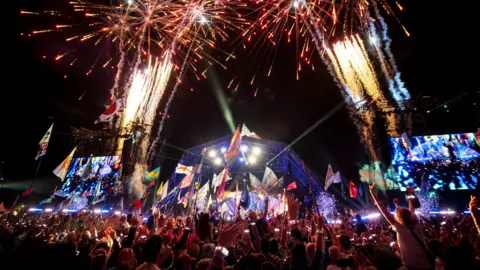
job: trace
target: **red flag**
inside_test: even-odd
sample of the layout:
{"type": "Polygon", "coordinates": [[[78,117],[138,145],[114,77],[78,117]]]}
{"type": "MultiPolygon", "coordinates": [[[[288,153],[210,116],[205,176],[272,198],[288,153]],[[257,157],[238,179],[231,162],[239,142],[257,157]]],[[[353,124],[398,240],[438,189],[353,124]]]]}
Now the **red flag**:
{"type": "Polygon", "coordinates": [[[124,105],[124,99],[125,98],[121,97],[117,99],[99,116],[99,117],[95,122],[95,124],[101,122],[110,122],[113,118],[113,116],[119,113],[123,109],[124,105]]]}
{"type": "Polygon", "coordinates": [[[141,209],[141,201],[139,200],[134,200],[133,203],[135,207],[135,209],[141,209]]]}
{"type": "Polygon", "coordinates": [[[355,184],[351,181],[350,182],[350,197],[355,199],[356,198],[358,193],[358,189],[355,184]]]}
{"type": "Polygon", "coordinates": [[[220,184],[217,191],[217,200],[223,200],[224,191],[228,177],[229,167],[225,168],[225,172],[223,176],[220,184]]]}
{"type": "Polygon", "coordinates": [[[229,165],[234,158],[238,155],[241,143],[242,140],[240,127],[238,127],[235,132],[233,136],[228,150],[224,155],[225,159],[227,162],[227,166],[229,165]]]}
{"type": "Polygon", "coordinates": [[[294,181],[287,186],[287,190],[293,190],[297,188],[296,181],[294,181]]]}
{"type": "Polygon", "coordinates": [[[32,188],[31,188],[27,190],[22,193],[22,196],[27,196],[32,194],[32,188]]]}

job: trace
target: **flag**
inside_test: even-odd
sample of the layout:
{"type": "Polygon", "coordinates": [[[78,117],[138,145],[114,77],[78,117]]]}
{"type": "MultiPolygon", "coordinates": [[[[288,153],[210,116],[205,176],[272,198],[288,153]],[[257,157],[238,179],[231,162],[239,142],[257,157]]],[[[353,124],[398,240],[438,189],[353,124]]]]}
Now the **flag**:
{"type": "Polygon", "coordinates": [[[250,184],[251,184],[253,188],[252,191],[259,190],[261,189],[261,183],[257,177],[251,173],[249,173],[250,179],[250,184]]]}
{"type": "Polygon", "coordinates": [[[100,196],[101,188],[102,181],[100,180],[98,180],[96,184],[94,198],[95,198],[94,200],[96,199],[100,196]]]}
{"type": "Polygon", "coordinates": [[[157,168],[151,171],[146,174],[145,178],[148,182],[153,181],[159,178],[160,172],[160,167],[157,168]]]}
{"type": "Polygon", "coordinates": [[[184,176],[183,180],[182,180],[179,188],[182,189],[187,187],[191,187],[190,186],[192,183],[193,177],[194,179],[194,174],[188,174],[184,176]]]}
{"type": "Polygon", "coordinates": [[[358,189],[352,180],[351,182],[350,180],[350,197],[355,199],[356,198],[358,193],[358,189]]]}
{"type": "Polygon", "coordinates": [[[84,181],[89,179],[92,173],[92,166],[91,162],[92,158],[88,158],[87,164],[83,166],[81,173],[79,174],[80,178],[80,179],[84,181]]]}
{"type": "Polygon", "coordinates": [[[333,183],[337,184],[340,183],[341,183],[341,176],[339,171],[337,171],[334,176],[333,179],[333,183]]]}
{"type": "Polygon", "coordinates": [[[213,203],[211,194],[210,193],[209,198],[207,203],[207,207],[205,208],[208,208],[211,204],[212,206],[212,202],[213,203]]]}
{"type": "Polygon", "coordinates": [[[68,195],[64,190],[60,189],[56,191],[55,191],[53,195],[61,197],[66,197],[68,195]]]}
{"type": "Polygon", "coordinates": [[[124,106],[124,97],[122,97],[115,100],[99,117],[95,122],[95,124],[99,123],[100,122],[110,122],[113,118],[116,115],[120,113],[124,106]]]}
{"type": "Polygon", "coordinates": [[[241,137],[246,136],[251,138],[260,139],[261,139],[260,137],[253,132],[252,132],[247,128],[245,124],[243,124],[242,127],[241,131],[241,135],[240,135],[241,137]]]}
{"type": "Polygon", "coordinates": [[[287,190],[293,190],[297,188],[296,182],[295,180],[287,186],[287,190]]]}
{"type": "Polygon", "coordinates": [[[193,166],[188,166],[178,163],[175,171],[176,174],[189,174],[193,172],[193,166]]]}
{"type": "Polygon", "coordinates": [[[327,172],[325,180],[325,190],[327,190],[333,182],[334,180],[334,173],[332,168],[330,164],[329,163],[327,170],[327,172]]]}
{"type": "Polygon", "coordinates": [[[47,150],[48,145],[51,135],[53,127],[53,122],[52,124],[48,130],[47,131],[45,135],[44,135],[39,143],[40,148],[35,158],[35,160],[45,155],[47,150]]]}
{"type": "Polygon", "coordinates": [[[138,199],[133,201],[133,206],[134,204],[135,209],[141,209],[141,201],[138,199]]]}
{"type": "Polygon", "coordinates": [[[226,184],[229,170],[228,167],[224,169],[221,182],[219,186],[216,195],[217,193],[217,200],[219,201],[223,200],[223,197],[226,184]]]}
{"type": "Polygon", "coordinates": [[[266,167],[262,181],[262,187],[264,192],[267,192],[271,186],[272,187],[278,180],[278,179],[275,174],[270,168],[266,167]]]}
{"type": "Polygon", "coordinates": [[[161,201],[165,199],[167,197],[168,193],[168,179],[166,182],[161,184],[161,185],[157,191],[158,200],[161,201]]]}
{"type": "Polygon", "coordinates": [[[227,167],[229,166],[236,157],[238,155],[240,147],[242,140],[240,127],[238,127],[235,132],[233,136],[229,147],[227,152],[225,153],[224,154],[225,159],[227,162],[227,167]]]}
{"type": "Polygon", "coordinates": [[[246,182],[244,184],[244,189],[241,195],[240,202],[240,207],[241,205],[244,209],[248,209],[248,208],[250,204],[250,197],[248,189],[246,182]]]}
{"type": "Polygon", "coordinates": [[[184,204],[185,207],[185,203],[186,204],[188,200],[187,199],[189,195],[189,192],[187,192],[178,202],[178,204],[184,204]]]}
{"type": "Polygon", "coordinates": [[[197,206],[200,205],[205,206],[205,204],[207,201],[207,197],[209,190],[209,181],[207,181],[197,192],[194,196],[193,200],[197,206]]]}
{"type": "Polygon", "coordinates": [[[33,191],[31,187],[30,189],[27,190],[22,193],[22,196],[27,196],[31,195],[33,191]]]}
{"type": "Polygon", "coordinates": [[[50,198],[42,200],[39,204],[42,205],[43,204],[47,204],[52,203],[53,198],[51,196],[50,198]]]}
{"type": "Polygon", "coordinates": [[[72,159],[77,147],[75,147],[72,151],[67,157],[53,172],[56,176],[60,178],[60,179],[62,182],[65,178],[72,159]]]}

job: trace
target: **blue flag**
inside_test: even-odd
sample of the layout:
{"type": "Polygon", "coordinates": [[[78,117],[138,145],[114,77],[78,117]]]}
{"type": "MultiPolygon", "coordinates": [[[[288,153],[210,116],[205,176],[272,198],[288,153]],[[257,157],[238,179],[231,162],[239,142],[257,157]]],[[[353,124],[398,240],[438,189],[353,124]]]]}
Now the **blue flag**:
{"type": "Polygon", "coordinates": [[[248,208],[250,204],[250,198],[248,188],[246,183],[244,183],[244,189],[242,193],[240,201],[240,205],[245,209],[249,209],[248,208]]]}

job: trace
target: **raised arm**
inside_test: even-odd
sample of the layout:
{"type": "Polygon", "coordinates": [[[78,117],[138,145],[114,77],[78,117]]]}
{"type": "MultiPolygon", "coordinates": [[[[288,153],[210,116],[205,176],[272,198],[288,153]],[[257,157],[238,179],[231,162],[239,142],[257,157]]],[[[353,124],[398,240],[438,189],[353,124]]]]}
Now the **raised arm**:
{"type": "Polygon", "coordinates": [[[478,208],[478,201],[476,197],[475,196],[471,196],[471,200],[469,205],[472,218],[473,218],[477,230],[480,234],[480,211],[478,208]]]}
{"type": "Polygon", "coordinates": [[[376,182],[373,182],[370,186],[370,193],[373,199],[379,210],[388,222],[392,225],[394,225],[395,221],[394,217],[390,214],[386,208],[376,195],[375,192],[376,182]]]}

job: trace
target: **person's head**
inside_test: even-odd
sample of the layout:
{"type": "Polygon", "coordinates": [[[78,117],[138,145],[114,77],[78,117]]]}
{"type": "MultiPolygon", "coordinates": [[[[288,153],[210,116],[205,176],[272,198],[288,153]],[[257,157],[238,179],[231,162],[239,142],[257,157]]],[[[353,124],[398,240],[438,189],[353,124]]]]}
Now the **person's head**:
{"type": "Polygon", "coordinates": [[[144,259],[149,263],[155,263],[160,252],[162,245],[163,240],[161,236],[155,235],[151,237],[145,242],[145,243],[142,248],[142,254],[144,259]]]}
{"type": "Polygon", "coordinates": [[[273,237],[270,241],[270,251],[273,255],[274,254],[278,253],[279,249],[278,241],[274,238],[273,237]]]}
{"type": "Polygon", "coordinates": [[[341,255],[341,253],[340,249],[336,246],[332,246],[328,249],[328,253],[331,263],[332,264],[336,264],[337,259],[339,259],[341,255]]]}
{"type": "Polygon", "coordinates": [[[195,266],[195,270],[207,270],[212,261],[210,258],[203,258],[205,259],[201,259],[195,266]]]}
{"type": "Polygon", "coordinates": [[[90,269],[93,270],[105,270],[107,266],[108,256],[108,251],[102,248],[101,248],[94,250],[95,251],[91,254],[91,258],[90,269]]]}
{"type": "Polygon", "coordinates": [[[307,254],[308,258],[313,258],[315,253],[315,249],[316,249],[315,243],[311,242],[309,243],[308,243],[306,247],[307,251],[307,254]]]}
{"type": "Polygon", "coordinates": [[[181,255],[176,259],[175,268],[177,270],[191,270],[193,266],[196,259],[192,258],[188,255],[184,254],[185,255],[181,255]]]}
{"type": "Polygon", "coordinates": [[[131,213],[127,215],[127,217],[126,221],[130,224],[132,224],[133,218],[133,213],[132,215],[131,213]]]}
{"type": "Polygon", "coordinates": [[[339,239],[340,247],[342,251],[346,251],[351,249],[351,242],[350,238],[346,235],[342,234],[339,239]]]}
{"type": "Polygon", "coordinates": [[[187,254],[191,257],[197,259],[199,258],[200,254],[200,249],[199,245],[195,244],[191,244],[187,249],[187,254]]]}
{"type": "Polygon", "coordinates": [[[137,264],[135,256],[133,249],[129,248],[125,248],[120,251],[118,255],[117,262],[117,269],[122,270],[131,270],[136,269],[137,264]]]}
{"type": "Polygon", "coordinates": [[[270,251],[270,242],[268,238],[264,237],[261,240],[261,248],[263,253],[266,254],[266,253],[270,253],[271,249],[270,251]]]}
{"type": "Polygon", "coordinates": [[[122,222],[122,223],[127,221],[127,216],[125,215],[123,215],[121,216],[119,221],[122,222]]]}
{"type": "Polygon", "coordinates": [[[207,243],[203,245],[202,250],[202,258],[212,258],[214,253],[215,246],[213,244],[207,243]]]}
{"type": "Polygon", "coordinates": [[[416,224],[416,220],[413,216],[409,209],[401,207],[397,207],[395,210],[395,218],[397,222],[408,227],[412,227],[416,224]]]}
{"type": "Polygon", "coordinates": [[[292,229],[291,232],[291,237],[298,239],[296,240],[301,240],[302,238],[302,234],[300,230],[296,228],[294,229],[292,229]]]}

